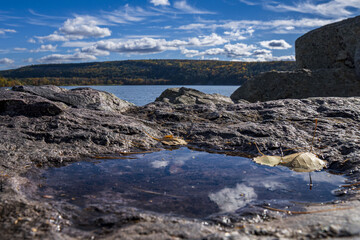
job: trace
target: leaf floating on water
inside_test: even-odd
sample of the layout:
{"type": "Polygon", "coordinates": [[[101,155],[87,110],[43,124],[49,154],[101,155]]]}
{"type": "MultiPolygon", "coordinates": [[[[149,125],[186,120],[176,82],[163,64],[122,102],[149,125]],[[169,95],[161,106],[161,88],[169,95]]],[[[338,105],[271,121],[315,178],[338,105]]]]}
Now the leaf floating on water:
{"type": "Polygon", "coordinates": [[[286,156],[282,158],[282,162],[281,164],[297,172],[309,172],[322,170],[326,165],[326,161],[320,159],[314,154],[310,152],[299,152],[301,153],[297,153],[286,156]]]}
{"type": "Polygon", "coordinates": [[[273,167],[280,164],[287,167],[292,170],[298,172],[308,172],[319,171],[326,167],[326,161],[320,159],[314,154],[310,152],[301,152],[282,157],[280,156],[272,156],[264,155],[257,157],[253,159],[256,163],[273,167]]]}
{"type": "Polygon", "coordinates": [[[262,155],[264,156],[260,156],[253,159],[255,162],[259,164],[273,167],[281,163],[281,157],[279,156],[274,156],[262,155]]]}

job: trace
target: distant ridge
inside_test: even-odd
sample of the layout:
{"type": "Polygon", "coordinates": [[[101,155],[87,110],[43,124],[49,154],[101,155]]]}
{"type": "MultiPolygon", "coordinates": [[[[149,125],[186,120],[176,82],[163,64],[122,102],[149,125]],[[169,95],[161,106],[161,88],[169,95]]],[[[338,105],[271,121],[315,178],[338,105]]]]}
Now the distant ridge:
{"type": "Polygon", "coordinates": [[[180,85],[240,85],[252,77],[260,73],[273,70],[282,71],[289,71],[295,69],[295,62],[286,61],[266,62],[244,62],[199,60],[127,60],[125,61],[97,62],[85,63],[59,64],[33,65],[11,70],[0,71],[0,87],[16,85],[43,85],[47,84],[60,85],[143,85],[149,84],[180,85]]]}

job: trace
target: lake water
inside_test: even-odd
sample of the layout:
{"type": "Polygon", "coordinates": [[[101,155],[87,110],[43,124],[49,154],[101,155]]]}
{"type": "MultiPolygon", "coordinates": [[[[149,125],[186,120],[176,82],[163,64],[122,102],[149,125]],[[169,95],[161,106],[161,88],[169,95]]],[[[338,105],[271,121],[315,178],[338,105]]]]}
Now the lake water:
{"type": "Polygon", "coordinates": [[[132,207],[150,211],[191,217],[202,218],[215,214],[234,212],[248,205],[269,203],[273,206],[278,203],[292,204],[294,201],[300,203],[328,202],[336,199],[334,192],[345,180],[344,176],[334,175],[324,171],[311,173],[313,186],[309,187],[309,173],[301,173],[292,171],[285,167],[270,167],[256,164],[250,159],[239,157],[195,151],[184,147],[177,150],[164,150],[158,152],[120,156],[116,159],[100,159],[87,162],[77,162],[64,167],[48,169],[41,174],[37,180],[33,178],[32,182],[40,182],[40,187],[36,196],[45,196],[45,201],[65,201],[78,206],[84,209],[95,204],[96,205],[116,204],[117,206],[132,207]]]}
{"type": "Polygon", "coordinates": [[[147,104],[154,101],[162,92],[168,88],[179,87],[186,87],[196,89],[205,93],[211,94],[216,93],[221,94],[225,96],[229,96],[240,86],[225,86],[203,85],[180,86],[174,85],[120,85],[118,86],[64,86],[64,88],[71,89],[81,87],[90,87],[95,89],[112,93],[121,99],[125,100],[140,106],[147,104]]]}

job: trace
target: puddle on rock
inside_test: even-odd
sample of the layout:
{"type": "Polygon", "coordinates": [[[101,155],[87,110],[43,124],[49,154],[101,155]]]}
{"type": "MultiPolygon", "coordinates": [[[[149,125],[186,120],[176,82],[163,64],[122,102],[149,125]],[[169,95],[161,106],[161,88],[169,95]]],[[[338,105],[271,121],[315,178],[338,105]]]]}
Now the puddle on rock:
{"type": "Polygon", "coordinates": [[[337,199],[333,193],[345,180],[344,176],[334,175],[324,171],[311,173],[313,185],[312,189],[309,188],[309,174],[294,172],[285,167],[269,167],[256,164],[250,159],[225,155],[194,151],[184,148],[171,151],[167,150],[151,153],[130,155],[119,159],[101,160],[95,160],[91,162],[78,162],[64,167],[48,169],[42,173],[38,180],[41,186],[38,190],[38,196],[43,196],[45,201],[65,201],[83,208],[96,204],[116,204],[155,212],[202,218],[216,213],[227,212],[233,212],[250,203],[293,201],[300,202],[327,202],[337,199]]]}

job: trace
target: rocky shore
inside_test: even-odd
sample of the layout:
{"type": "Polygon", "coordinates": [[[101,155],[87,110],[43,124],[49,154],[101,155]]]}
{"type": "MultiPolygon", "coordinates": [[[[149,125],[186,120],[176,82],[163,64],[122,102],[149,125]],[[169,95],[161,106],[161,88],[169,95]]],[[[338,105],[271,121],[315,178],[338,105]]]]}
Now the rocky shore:
{"type": "MultiPolygon", "coordinates": [[[[1,220],[0,231],[2,235],[11,238],[55,238],[70,239],[75,236],[116,238],[121,237],[132,239],[141,238],[157,239],[180,238],[226,238],[227,236],[256,238],[287,237],[323,237],[360,236],[359,216],[360,208],[355,190],[350,192],[346,201],[336,204],[336,208],[344,210],[293,216],[278,216],[266,217],[264,209],[253,211],[266,220],[241,220],[234,218],[230,224],[220,225],[211,222],[204,225],[201,220],[187,219],[109,206],[97,209],[97,214],[102,215],[101,221],[86,214],[81,210],[65,204],[50,204],[39,199],[30,199],[26,196],[37,188],[23,175],[31,169],[65,165],[71,162],[93,157],[143,151],[154,151],[168,147],[150,137],[159,138],[170,134],[183,138],[189,142],[189,146],[200,150],[226,153],[231,155],[252,156],[259,154],[253,142],[256,142],[266,154],[279,154],[279,147],[287,148],[310,147],[314,128],[314,120],[319,119],[315,149],[329,164],[330,169],[347,175],[350,183],[359,182],[360,136],[360,97],[343,98],[335,97],[279,100],[251,103],[244,101],[233,105],[225,96],[210,95],[184,88],[167,90],[167,100],[160,99],[141,108],[121,100],[110,94],[86,88],[67,90],[52,86],[33,87],[28,86],[0,91],[0,167],[2,186],[0,208],[1,220]],[[180,104],[177,98],[180,91],[183,101],[195,102],[199,104],[180,104]],[[86,95],[88,100],[72,101],[68,99],[80,99],[86,95]],[[88,226],[91,230],[85,230],[80,226],[88,226]],[[109,223],[112,227],[103,229],[109,223]]],[[[334,206],[311,206],[308,211],[329,209],[334,206]]]]}
{"type": "MultiPolygon", "coordinates": [[[[351,96],[331,94],[324,96],[317,93],[307,95],[306,90],[295,95],[282,95],[276,90],[264,92],[255,87],[255,80],[251,80],[229,98],[215,94],[211,95],[187,88],[168,89],[154,102],[141,107],[119,99],[111,94],[87,88],[68,90],[53,86],[18,86],[10,90],[0,89],[0,234],[3,239],[237,239],[269,239],[286,238],[309,239],[350,237],[354,239],[360,237],[360,206],[358,190],[360,178],[360,105],[359,88],[355,88],[351,96]],[[42,169],[64,166],[71,163],[96,157],[117,156],[137,152],[156,151],[170,147],[159,140],[168,135],[185,139],[188,147],[202,151],[224,153],[229,155],[253,157],[259,154],[254,142],[266,154],[280,155],[280,149],[311,149],[316,118],[318,123],[313,149],[320,157],[328,162],[329,171],[347,176],[348,185],[339,201],[328,204],[310,204],[295,215],[285,211],[274,211],[256,206],[249,206],[240,212],[210,219],[193,219],[144,211],[138,209],[120,206],[111,202],[106,204],[83,209],[62,201],[45,201],[44,197],[35,195],[39,186],[31,181],[31,176],[37,176],[42,169]]],[[[346,45],[346,59],[342,59],[344,71],[339,70],[339,64],[325,68],[322,64],[317,70],[299,70],[289,73],[264,73],[273,79],[267,83],[277,85],[279,81],[286,82],[289,76],[300,76],[296,84],[285,85],[290,89],[296,85],[308,90],[318,70],[328,73],[339,71],[344,81],[335,83],[340,92],[345,80],[355,84],[358,68],[358,58],[351,52],[359,49],[346,45]]],[[[344,29],[360,18],[356,18],[344,23],[332,25],[324,29],[344,29]]],[[[345,44],[354,42],[351,37],[343,38],[345,44]]],[[[324,34],[323,29],[310,34],[324,34]]],[[[300,42],[309,43],[305,36],[300,42]]],[[[308,63],[301,56],[301,62],[308,63]]],[[[261,75],[257,81],[263,81],[261,75]]]]}

